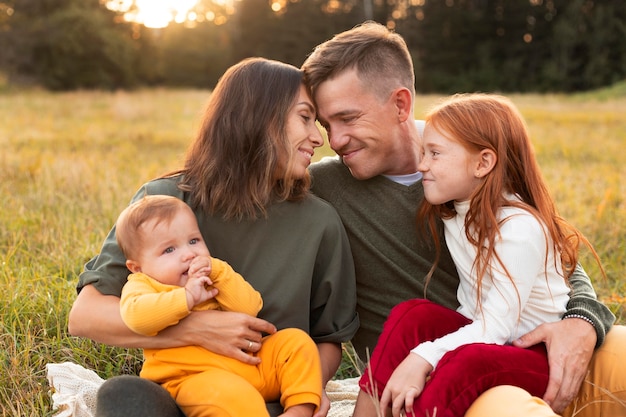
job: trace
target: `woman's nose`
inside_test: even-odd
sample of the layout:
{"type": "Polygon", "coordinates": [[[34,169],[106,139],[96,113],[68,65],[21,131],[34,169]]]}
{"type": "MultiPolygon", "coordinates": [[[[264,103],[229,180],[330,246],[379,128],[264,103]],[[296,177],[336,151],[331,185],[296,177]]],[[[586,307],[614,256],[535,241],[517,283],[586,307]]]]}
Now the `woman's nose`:
{"type": "Polygon", "coordinates": [[[312,131],[310,135],[310,138],[312,143],[314,147],[319,147],[323,145],[324,143],[324,138],[320,130],[317,126],[314,126],[312,131]]]}

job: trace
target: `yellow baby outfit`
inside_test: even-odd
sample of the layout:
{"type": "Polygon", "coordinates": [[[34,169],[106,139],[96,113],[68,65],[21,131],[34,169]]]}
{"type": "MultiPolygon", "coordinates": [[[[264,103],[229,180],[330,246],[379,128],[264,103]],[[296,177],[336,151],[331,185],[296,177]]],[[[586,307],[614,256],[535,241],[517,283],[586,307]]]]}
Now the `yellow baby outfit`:
{"type": "MultiPolygon", "coordinates": [[[[255,354],[261,359],[260,365],[248,365],[237,360],[219,355],[197,346],[144,350],[144,363],[140,376],[159,383],[167,389],[188,417],[211,416],[269,416],[264,402],[279,400],[285,409],[295,405],[309,403],[319,407],[321,399],[322,385],[321,367],[317,346],[305,331],[289,328],[265,337],[260,351],[255,354]]],[[[168,326],[174,325],[189,314],[184,287],[164,285],[144,274],[131,274],[122,292],[121,305],[122,317],[131,330],[144,335],[154,335],[168,326]]],[[[216,297],[194,308],[194,310],[216,309],[242,312],[255,316],[263,306],[260,294],[225,262],[212,258],[212,269],[209,277],[219,292],[216,297]]]]}

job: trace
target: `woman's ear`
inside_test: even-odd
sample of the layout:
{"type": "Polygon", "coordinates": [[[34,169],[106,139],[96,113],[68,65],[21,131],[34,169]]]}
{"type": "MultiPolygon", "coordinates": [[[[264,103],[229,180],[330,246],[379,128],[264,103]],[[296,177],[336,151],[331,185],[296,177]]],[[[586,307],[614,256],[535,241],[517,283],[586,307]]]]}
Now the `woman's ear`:
{"type": "Polygon", "coordinates": [[[484,149],[479,153],[478,163],[475,174],[476,178],[481,178],[485,176],[491,172],[495,166],[497,161],[497,156],[493,150],[489,149],[484,149]]]}

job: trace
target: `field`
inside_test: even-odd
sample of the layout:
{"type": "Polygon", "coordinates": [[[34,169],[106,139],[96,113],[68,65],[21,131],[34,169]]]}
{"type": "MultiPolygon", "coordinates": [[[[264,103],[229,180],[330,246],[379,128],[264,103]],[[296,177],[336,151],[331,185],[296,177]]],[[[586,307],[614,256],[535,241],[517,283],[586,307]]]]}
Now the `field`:
{"type": "MultiPolygon", "coordinates": [[[[0,263],[0,408],[3,416],[47,416],[52,414],[50,395],[45,369],[46,363],[72,361],[96,370],[102,377],[138,371],[138,352],[104,346],[67,335],[67,315],[75,294],[75,283],[84,263],[99,251],[100,244],[120,211],[143,182],[180,166],[182,156],[197,128],[208,91],[147,90],[129,93],[82,92],[55,94],[40,91],[6,92],[0,95],[0,263]]],[[[582,230],[597,249],[607,274],[605,281],[593,261],[586,252],[581,262],[593,280],[600,297],[616,314],[620,323],[625,323],[626,265],[626,94],[623,88],[572,96],[511,96],[527,119],[541,166],[562,215],[582,230]]],[[[418,117],[437,97],[418,97],[416,111],[418,117]]],[[[332,153],[327,148],[315,156],[332,153]]]]}

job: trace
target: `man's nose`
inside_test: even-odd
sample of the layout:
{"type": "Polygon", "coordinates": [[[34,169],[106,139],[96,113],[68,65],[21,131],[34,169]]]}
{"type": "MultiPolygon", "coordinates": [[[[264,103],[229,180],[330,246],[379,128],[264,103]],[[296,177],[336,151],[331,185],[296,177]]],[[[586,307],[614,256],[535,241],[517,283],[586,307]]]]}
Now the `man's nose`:
{"type": "Polygon", "coordinates": [[[344,147],[349,141],[349,137],[346,132],[339,129],[333,129],[328,133],[329,145],[333,150],[337,151],[344,147]]]}

